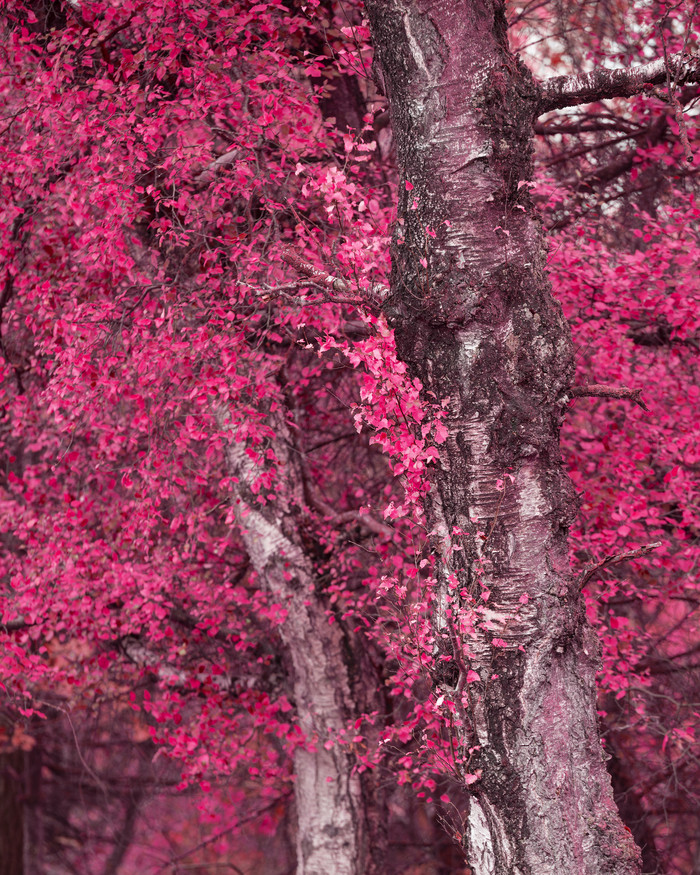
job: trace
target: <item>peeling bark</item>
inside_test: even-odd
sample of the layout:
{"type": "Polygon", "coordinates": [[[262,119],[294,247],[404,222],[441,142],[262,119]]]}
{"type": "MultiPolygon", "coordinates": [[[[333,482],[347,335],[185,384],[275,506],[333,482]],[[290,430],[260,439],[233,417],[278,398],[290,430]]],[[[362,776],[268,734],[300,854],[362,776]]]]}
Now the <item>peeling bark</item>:
{"type": "MultiPolygon", "coordinates": [[[[298,748],[294,755],[295,791],[297,818],[297,875],[368,875],[382,870],[385,839],[380,794],[371,774],[362,778],[355,769],[356,762],[347,747],[336,744],[327,750],[323,745],[360,713],[348,663],[354,659],[340,624],[330,623],[323,602],[317,597],[317,581],[312,562],[306,554],[300,536],[298,513],[303,504],[300,494],[301,475],[294,477],[295,465],[289,448],[293,445],[281,416],[276,416],[275,427],[281,439],[274,447],[284,482],[274,502],[261,506],[249,486],[261,472],[247,454],[245,444],[230,441],[227,450],[229,470],[238,481],[234,503],[237,522],[253,568],[262,584],[288,612],[278,631],[288,652],[293,672],[292,682],[299,724],[310,745],[298,748]]],[[[221,426],[226,427],[225,417],[219,416],[221,426]]]]}
{"type": "Polygon", "coordinates": [[[561,463],[559,432],[574,369],[570,331],[546,277],[544,237],[528,195],[534,119],[541,104],[540,86],[508,49],[504,5],[500,0],[454,0],[440,4],[417,0],[366,0],[377,61],[389,102],[401,176],[399,222],[393,243],[391,289],[383,308],[395,330],[398,353],[422,382],[426,400],[436,399],[447,407],[449,435],[431,475],[432,485],[426,508],[441,566],[432,606],[438,660],[433,682],[441,695],[450,696],[465,719],[455,741],[463,753],[465,770],[482,776],[473,786],[465,839],[468,861],[475,875],[557,875],[563,873],[631,875],[639,872],[639,854],[615,807],[597,726],[595,688],[600,646],[588,623],[568,559],[567,530],[577,511],[577,498],[561,463]],[[466,671],[475,671],[481,680],[466,684],[466,671]]]}

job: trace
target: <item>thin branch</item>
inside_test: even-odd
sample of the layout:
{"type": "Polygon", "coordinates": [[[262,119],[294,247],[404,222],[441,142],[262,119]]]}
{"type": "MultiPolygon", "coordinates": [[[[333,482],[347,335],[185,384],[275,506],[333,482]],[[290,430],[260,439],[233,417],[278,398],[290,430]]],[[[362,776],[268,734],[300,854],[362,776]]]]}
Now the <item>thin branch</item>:
{"type": "Polygon", "coordinates": [[[364,513],[358,510],[351,510],[339,513],[314,490],[311,485],[314,481],[309,468],[305,454],[300,452],[299,459],[306,485],[306,498],[313,507],[335,525],[342,525],[348,523],[355,522],[362,525],[373,533],[383,537],[394,538],[395,530],[378,520],[369,513],[364,513]]]}
{"type": "Polygon", "coordinates": [[[326,288],[331,291],[343,294],[347,294],[351,293],[352,289],[350,285],[346,280],[334,276],[316,267],[300,258],[295,252],[290,249],[285,249],[282,254],[283,261],[293,267],[300,273],[310,278],[315,284],[326,288]]]}
{"type": "Polygon", "coordinates": [[[26,621],[22,618],[17,619],[0,623],[0,627],[6,632],[22,631],[35,624],[26,621]]]}
{"type": "Polygon", "coordinates": [[[625,132],[631,135],[637,134],[644,129],[643,125],[633,120],[619,117],[610,113],[592,113],[584,110],[581,115],[572,117],[552,116],[543,121],[537,121],[534,125],[535,133],[544,136],[556,136],[563,134],[599,133],[603,132],[616,133],[625,132]]]}
{"type": "Polygon", "coordinates": [[[541,95],[537,111],[537,115],[563,108],[618,97],[630,97],[655,86],[666,85],[668,72],[672,73],[676,84],[700,83],[700,57],[691,57],[679,53],[668,57],[668,65],[663,58],[641,65],[611,70],[603,68],[598,68],[587,74],[576,76],[561,76],[549,78],[540,83],[541,95]]]}
{"type": "Polygon", "coordinates": [[[599,562],[587,568],[581,575],[579,579],[579,590],[582,590],[585,586],[598,572],[607,567],[626,561],[639,558],[646,555],[655,549],[661,546],[661,542],[654,542],[645,545],[635,550],[632,550],[621,553],[608,556],[599,562]]]}
{"type": "Polygon", "coordinates": [[[568,395],[572,397],[600,397],[631,400],[646,412],[649,412],[649,409],[641,398],[642,389],[630,389],[626,387],[614,387],[597,384],[571,387],[568,391],[568,395]]]}
{"type": "Polygon", "coordinates": [[[242,150],[235,148],[223,154],[214,160],[203,170],[195,177],[195,184],[199,187],[203,186],[212,181],[217,171],[221,168],[229,165],[235,162],[240,155],[242,150]]]}
{"type": "Polygon", "coordinates": [[[395,530],[376,519],[373,515],[354,510],[335,515],[331,521],[337,524],[342,524],[348,522],[357,522],[372,532],[380,536],[391,538],[395,538],[395,530]]]}
{"type": "MultiPolygon", "coordinates": [[[[200,842],[196,845],[177,855],[171,860],[161,865],[157,872],[159,873],[168,868],[178,867],[182,868],[183,864],[180,861],[246,824],[256,819],[263,814],[271,810],[281,802],[290,798],[291,793],[286,793],[276,798],[267,805],[242,818],[238,819],[232,824],[214,833],[200,842]]],[[[204,864],[197,864],[201,866],[204,864]]]]}
{"type": "Polygon", "coordinates": [[[42,705],[49,707],[64,714],[71,730],[75,745],[77,755],[82,765],[86,771],[94,780],[97,786],[102,792],[107,799],[108,797],[108,788],[100,777],[87,762],[84,758],[81,750],[80,743],[69,709],[61,706],[56,703],[50,702],[43,700],[39,700],[42,705]]]}
{"type": "MultiPolygon", "coordinates": [[[[282,260],[303,275],[308,277],[315,285],[344,296],[352,293],[353,289],[350,283],[344,279],[333,275],[300,258],[293,250],[287,248],[282,251],[282,260]]],[[[389,289],[381,285],[374,285],[370,296],[353,298],[330,298],[331,302],[355,304],[355,306],[376,307],[377,301],[372,299],[388,297],[389,289]]]]}

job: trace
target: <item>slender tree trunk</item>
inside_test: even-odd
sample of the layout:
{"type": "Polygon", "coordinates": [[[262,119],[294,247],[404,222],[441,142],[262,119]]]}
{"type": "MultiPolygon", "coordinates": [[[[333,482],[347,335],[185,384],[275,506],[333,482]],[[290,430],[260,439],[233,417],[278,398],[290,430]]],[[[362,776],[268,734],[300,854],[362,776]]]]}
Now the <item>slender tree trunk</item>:
{"type": "MultiPolygon", "coordinates": [[[[234,506],[243,541],[260,581],[288,612],[279,630],[292,666],[292,684],[300,727],[311,744],[297,749],[294,755],[295,795],[297,818],[297,875],[367,875],[383,871],[385,828],[380,791],[371,773],[361,777],[356,770],[356,761],[347,746],[335,744],[328,748],[324,745],[364,709],[358,706],[356,685],[363,679],[351,676],[355,656],[340,624],[330,622],[320,592],[322,587],[300,537],[301,479],[290,450],[293,444],[281,415],[274,422],[280,440],[273,448],[280,463],[280,479],[274,502],[261,506],[249,486],[261,472],[246,453],[246,444],[230,443],[228,449],[229,469],[238,482],[234,506]]],[[[374,690],[374,679],[364,679],[374,690]]]]}
{"type": "Polygon", "coordinates": [[[456,741],[463,753],[463,772],[481,776],[472,786],[464,843],[474,875],[590,875],[639,873],[639,853],[615,808],[597,724],[594,686],[600,651],[568,562],[567,535],[578,501],[560,460],[559,431],[574,370],[570,332],[545,274],[545,240],[527,193],[532,170],[532,127],[540,92],[530,73],[508,50],[504,6],[501,0],[366,0],[380,78],[389,101],[401,175],[399,219],[392,249],[392,281],[385,311],[395,330],[399,353],[423,383],[425,398],[446,404],[449,436],[434,467],[427,511],[441,560],[433,607],[436,648],[446,659],[436,660],[435,684],[465,715],[456,741]]]}

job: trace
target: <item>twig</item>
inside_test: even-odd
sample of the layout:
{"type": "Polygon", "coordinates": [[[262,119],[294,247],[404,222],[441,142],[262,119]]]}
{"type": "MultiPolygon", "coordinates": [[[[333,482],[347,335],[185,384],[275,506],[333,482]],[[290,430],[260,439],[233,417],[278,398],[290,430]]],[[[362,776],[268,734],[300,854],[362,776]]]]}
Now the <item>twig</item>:
{"type": "Polygon", "coordinates": [[[567,393],[572,397],[581,397],[585,396],[598,397],[602,397],[631,400],[646,412],[649,412],[649,409],[641,398],[642,389],[630,389],[626,387],[613,387],[600,384],[592,384],[588,385],[571,387],[567,393]]]}
{"type": "Polygon", "coordinates": [[[639,558],[646,555],[655,549],[661,546],[661,542],[654,542],[645,545],[635,550],[632,550],[621,553],[608,556],[599,562],[586,569],[581,575],[579,579],[579,590],[582,590],[592,577],[602,569],[629,560],[639,558]]]}

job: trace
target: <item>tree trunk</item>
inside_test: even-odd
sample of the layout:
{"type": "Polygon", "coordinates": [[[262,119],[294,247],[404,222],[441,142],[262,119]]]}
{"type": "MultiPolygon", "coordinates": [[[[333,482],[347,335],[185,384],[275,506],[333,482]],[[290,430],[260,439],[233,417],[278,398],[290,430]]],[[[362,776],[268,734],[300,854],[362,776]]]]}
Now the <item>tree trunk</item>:
{"type": "MultiPolygon", "coordinates": [[[[355,759],[348,747],[335,743],[327,749],[324,745],[364,710],[358,706],[356,685],[364,680],[352,677],[353,649],[339,623],[331,623],[319,593],[322,587],[302,543],[298,516],[303,505],[300,474],[294,465],[292,440],[281,415],[275,417],[275,429],[281,440],[273,446],[280,465],[275,501],[260,506],[249,486],[262,472],[246,453],[246,444],[230,442],[227,451],[229,469],[237,481],[234,508],[245,546],[260,582],[288,612],[279,630],[292,666],[292,683],[299,724],[310,744],[297,748],[294,755],[295,795],[297,818],[297,875],[367,875],[383,871],[385,830],[380,791],[372,773],[358,774],[355,759]]],[[[375,689],[375,678],[365,676],[364,683],[375,689]]],[[[225,427],[225,417],[218,417],[225,427]]]]}
{"type": "Polygon", "coordinates": [[[540,92],[530,73],[508,50],[504,6],[500,0],[366,0],[376,54],[377,74],[389,100],[400,171],[399,220],[393,242],[391,292],[384,309],[395,331],[399,354],[422,382],[425,400],[446,404],[449,435],[432,472],[427,511],[441,565],[433,601],[436,656],[434,678],[438,693],[451,698],[464,719],[455,741],[462,754],[462,772],[481,776],[472,786],[464,842],[474,875],[638,874],[639,854],[615,807],[597,726],[595,692],[599,648],[568,562],[567,535],[578,501],[560,460],[559,432],[574,371],[570,331],[545,275],[545,239],[527,193],[532,171],[532,129],[540,92]]]}

